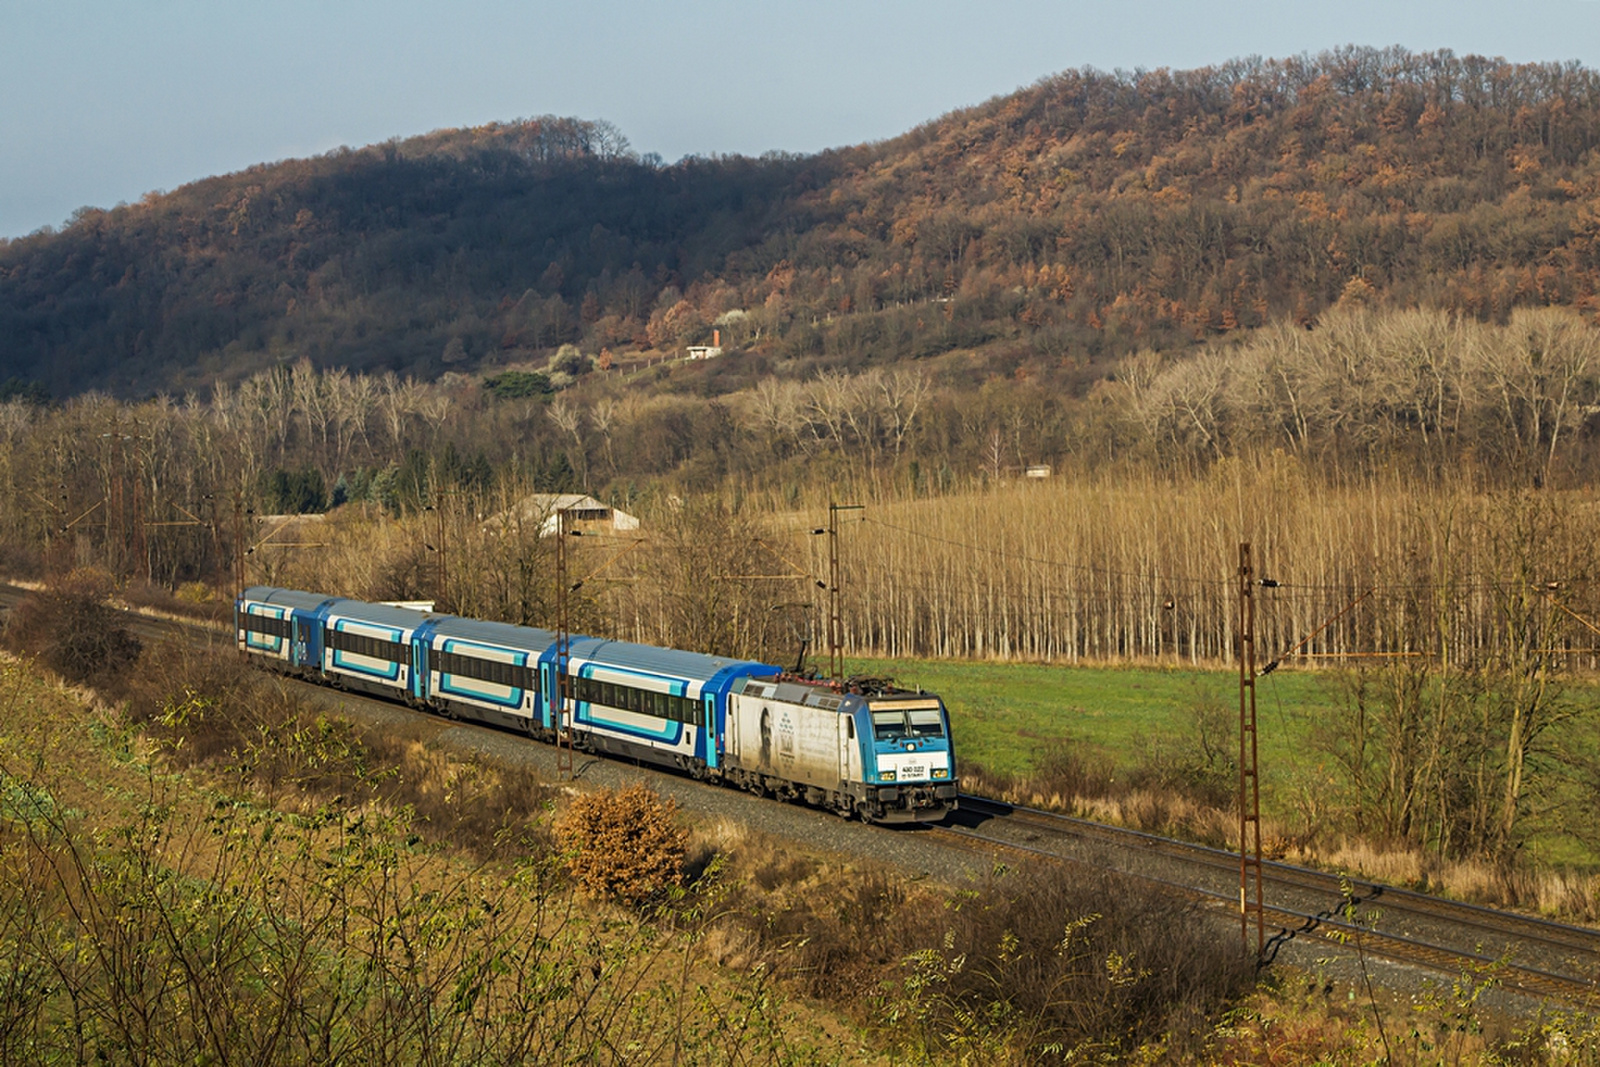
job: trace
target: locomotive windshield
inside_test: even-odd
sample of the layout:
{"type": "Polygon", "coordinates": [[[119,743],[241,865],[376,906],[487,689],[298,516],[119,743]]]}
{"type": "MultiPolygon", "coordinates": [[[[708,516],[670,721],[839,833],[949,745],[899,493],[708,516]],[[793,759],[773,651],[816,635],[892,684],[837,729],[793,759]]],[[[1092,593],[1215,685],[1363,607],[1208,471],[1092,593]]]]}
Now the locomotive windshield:
{"type": "Polygon", "coordinates": [[[907,734],[907,726],[904,713],[900,711],[885,712],[881,711],[876,711],[872,714],[874,730],[874,736],[876,741],[893,741],[903,739],[907,734]]]}
{"type": "Polygon", "coordinates": [[[875,741],[896,741],[908,738],[938,738],[944,736],[942,717],[937,707],[887,710],[874,709],[872,713],[875,741]]]}

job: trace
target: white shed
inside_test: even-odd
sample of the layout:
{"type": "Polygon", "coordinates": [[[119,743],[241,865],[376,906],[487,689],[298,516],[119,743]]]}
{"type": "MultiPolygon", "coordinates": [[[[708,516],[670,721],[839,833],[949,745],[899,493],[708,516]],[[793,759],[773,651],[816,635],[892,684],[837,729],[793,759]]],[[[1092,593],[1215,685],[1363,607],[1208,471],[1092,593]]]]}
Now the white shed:
{"type": "Polygon", "coordinates": [[[565,510],[569,529],[592,530],[602,529],[619,532],[640,529],[637,517],[603,503],[588,495],[535,493],[525,497],[510,510],[492,517],[488,523],[502,526],[513,522],[538,523],[540,537],[552,536],[557,533],[560,513],[565,510]]]}

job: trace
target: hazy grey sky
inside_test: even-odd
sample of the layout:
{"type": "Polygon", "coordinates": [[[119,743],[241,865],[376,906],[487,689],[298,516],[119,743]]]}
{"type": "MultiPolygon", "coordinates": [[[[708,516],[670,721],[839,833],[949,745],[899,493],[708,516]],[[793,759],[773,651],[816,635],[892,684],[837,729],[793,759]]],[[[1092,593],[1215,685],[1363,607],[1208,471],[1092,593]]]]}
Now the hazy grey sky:
{"type": "Polygon", "coordinates": [[[957,107],[974,104],[1066,68],[1191,68],[1251,54],[1278,57],[1351,44],[1474,52],[1518,61],[1575,59],[1600,67],[1600,4],[1589,0],[1346,0],[1337,4],[1258,0],[815,0],[811,2],[586,0],[455,0],[0,0],[0,237],[61,223],[79,205],[107,206],[249,165],[451,127],[550,113],[613,121],[639,150],[674,160],[686,154],[803,151],[888,137],[957,107]]]}

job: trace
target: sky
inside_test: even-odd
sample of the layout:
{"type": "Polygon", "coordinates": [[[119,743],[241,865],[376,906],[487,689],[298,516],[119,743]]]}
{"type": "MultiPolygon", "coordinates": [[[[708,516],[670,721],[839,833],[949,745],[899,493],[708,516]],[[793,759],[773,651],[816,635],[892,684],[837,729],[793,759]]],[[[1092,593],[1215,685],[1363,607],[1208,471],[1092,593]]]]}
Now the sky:
{"type": "Polygon", "coordinates": [[[214,174],[435,130],[548,114],[610,120],[640,153],[655,152],[669,162],[691,154],[803,152],[888,138],[956,108],[976,104],[1069,68],[1190,69],[1249,55],[1277,58],[1352,44],[1477,53],[1521,62],[1575,60],[1600,68],[1600,3],[1595,0],[1323,0],[657,0],[453,0],[0,0],[0,238],[62,224],[79,206],[109,207],[214,174]]]}

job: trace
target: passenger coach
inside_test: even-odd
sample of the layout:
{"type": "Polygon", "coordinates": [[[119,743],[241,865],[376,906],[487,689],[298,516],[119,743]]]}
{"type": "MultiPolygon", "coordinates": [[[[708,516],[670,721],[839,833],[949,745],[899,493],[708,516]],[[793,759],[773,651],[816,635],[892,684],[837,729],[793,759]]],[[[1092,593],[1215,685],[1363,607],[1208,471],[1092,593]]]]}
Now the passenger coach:
{"type": "Polygon", "coordinates": [[[947,711],[939,697],[867,681],[849,685],[788,676],[776,665],[590,637],[570,637],[567,664],[571,722],[558,724],[557,636],[550,631],[261,586],[248,588],[235,604],[238,649],[265,667],[409,702],[439,714],[512,727],[540,740],[554,740],[559,726],[570,726],[574,746],[670,767],[760,793],[800,800],[869,821],[899,822],[936,819],[957,806],[957,779],[947,711]]]}

